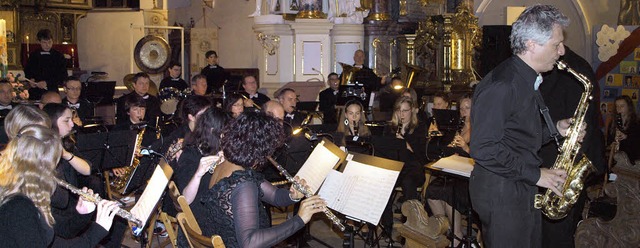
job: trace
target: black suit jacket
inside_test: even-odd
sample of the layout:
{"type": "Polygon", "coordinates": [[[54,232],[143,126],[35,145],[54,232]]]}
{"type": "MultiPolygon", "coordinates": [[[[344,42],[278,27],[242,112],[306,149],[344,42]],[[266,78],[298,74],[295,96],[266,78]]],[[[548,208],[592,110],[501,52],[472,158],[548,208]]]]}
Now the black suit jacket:
{"type": "Polygon", "coordinates": [[[36,82],[43,80],[47,82],[47,90],[38,88],[29,88],[29,100],[40,100],[41,96],[47,91],[53,91],[58,92],[58,87],[61,85],[63,81],[68,75],[66,68],[67,62],[62,53],[52,48],[48,53],[39,49],[31,53],[24,70],[25,72],[25,77],[29,79],[35,79],[36,82]]]}
{"type": "Polygon", "coordinates": [[[206,76],[207,80],[207,94],[214,92],[218,92],[228,78],[228,76],[223,67],[216,65],[214,66],[208,65],[201,70],[201,74],[206,76]]]}
{"type": "Polygon", "coordinates": [[[319,93],[319,110],[323,112],[323,123],[329,124],[333,124],[337,123],[337,116],[335,107],[337,102],[337,94],[338,93],[334,94],[334,89],[328,88],[319,93]]]}
{"type": "Polygon", "coordinates": [[[250,98],[256,104],[260,107],[262,107],[262,105],[268,101],[272,100],[267,96],[266,95],[259,92],[257,92],[257,95],[259,96],[251,98],[247,92],[241,92],[241,94],[242,94],[248,98],[250,98]]]}
{"type": "Polygon", "coordinates": [[[302,123],[306,117],[306,115],[302,113],[297,111],[293,111],[292,113],[285,113],[284,122],[288,123],[291,127],[293,129],[295,129],[301,126],[303,124],[302,123]],[[290,114],[294,115],[292,116],[294,117],[290,117],[290,114]]]}
{"type": "Polygon", "coordinates": [[[94,115],[94,104],[85,99],[79,99],[77,103],[80,105],[76,108],[73,104],[69,103],[68,99],[65,97],[63,100],[62,104],[68,106],[73,109],[75,109],[78,115],[82,122],[83,122],[89,117],[95,116],[94,115]]]}

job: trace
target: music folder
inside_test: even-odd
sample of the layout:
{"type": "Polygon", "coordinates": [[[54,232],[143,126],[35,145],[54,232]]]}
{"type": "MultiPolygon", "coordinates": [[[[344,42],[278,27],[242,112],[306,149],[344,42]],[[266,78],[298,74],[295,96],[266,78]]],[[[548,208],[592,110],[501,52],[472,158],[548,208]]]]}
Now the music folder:
{"type": "Polygon", "coordinates": [[[469,178],[474,165],[474,161],[472,158],[464,157],[457,155],[453,155],[448,157],[442,158],[437,161],[428,167],[432,169],[440,170],[448,173],[463,176],[469,178]]]}
{"type": "MultiPolygon", "coordinates": [[[[156,207],[166,188],[173,173],[173,170],[165,160],[161,159],[159,164],[156,167],[145,189],[133,208],[130,211],[134,216],[140,220],[146,225],[150,216],[156,208],[156,207]]],[[[137,227],[133,232],[142,231],[145,227],[137,227]]]]}
{"type": "Polygon", "coordinates": [[[345,153],[334,144],[325,139],[315,148],[296,176],[305,180],[312,191],[316,192],[319,188],[319,195],[327,201],[329,208],[351,217],[377,225],[393,190],[397,179],[403,166],[402,162],[356,153],[345,153]]]}

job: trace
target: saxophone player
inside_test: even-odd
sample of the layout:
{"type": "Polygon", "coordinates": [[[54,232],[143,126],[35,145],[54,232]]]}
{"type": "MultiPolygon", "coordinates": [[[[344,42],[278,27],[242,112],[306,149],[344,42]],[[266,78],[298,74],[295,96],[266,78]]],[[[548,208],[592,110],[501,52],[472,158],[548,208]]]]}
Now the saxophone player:
{"type": "MultiPolygon", "coordinates": [[[[470,178],[469,186],[472,205],[478,214],[482,223],[483,237],[486,247],[541,247],[541,212],[533,207],[535,195],[538,191],[538,186],[550,189],[560,196],[560,188],[566,179],[566,173],[562,170],[553,170],[539,167],[542,162],[537,153],[543,143],[551,141],[550,133],[543,123],[536,100],[537,89],[542,82],[541,73],[551,70],[560,56],[565,54],[563,30],[569,23],[569,19],[556,8],[549,5],[535,5],[526,8],[513,25],[511,35],[511,48],[514,55],[503,62],[495,68],[478,84],[474,94],[471,115],[471,125],[474,129],[471,134],[470,149],[475,165],[470,178]]],[[[560,134],[565,136],[570,125],[569,118],[554,123],[560,134]]]]}

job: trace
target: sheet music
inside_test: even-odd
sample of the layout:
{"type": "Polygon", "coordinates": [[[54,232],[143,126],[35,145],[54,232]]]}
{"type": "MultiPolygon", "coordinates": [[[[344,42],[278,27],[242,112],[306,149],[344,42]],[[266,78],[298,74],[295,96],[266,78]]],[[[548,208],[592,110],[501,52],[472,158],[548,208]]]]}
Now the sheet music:
{"type": "Polygon", "coordinates": [[[453,156],[446,157],[439,160],[432,165],[432,167],[441,169],[442,171],[462,176],[469,177],[474,165],[474,160],[470,158],[456,155],[451,155],[453,156]]]}
{"type": "Polygon", "coordinates": [[[323,141],[316,146],[310,155],[296,175],[305,180],[307,184],[310,188],[313,193],[316,193],[322,184],[329,173],[335,166],[339,162],[340,158],[325,147],[323,141]]]}
{"type": "Polygon", "coordinates": [[[346,215],[377,225],[393,190],[399,171],[390,170],[361,163],[356,161],[349,160],[343,173],[335,171],[331,171],[319,193],[320,196],[327,201],[329,207],[346,215]]]}
{"type": "Polygon", "coordinates": [[[146,223],[151,214],[155,209],[156,205],[159,201],[165,189],[168,184],[169,180],[161,167],[157,165],[147,186],[137,202],[130,212],[137,218],[143,222],[141,223],[146,223]]]}

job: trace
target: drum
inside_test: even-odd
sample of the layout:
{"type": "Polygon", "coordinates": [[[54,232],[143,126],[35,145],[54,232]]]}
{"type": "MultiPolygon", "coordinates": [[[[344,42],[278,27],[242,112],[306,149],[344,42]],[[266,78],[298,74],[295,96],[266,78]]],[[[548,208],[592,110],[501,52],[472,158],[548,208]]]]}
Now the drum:
{"type": "Polygon", "coordinates": [[[177,108],[178,102],[184,98],[184,94],[176,88],[170,87],[166,87],[161,89],[159,93],[159,97],[161,101],[161,110],[163,114],[169,115],[173,115],[177,108]]]}

